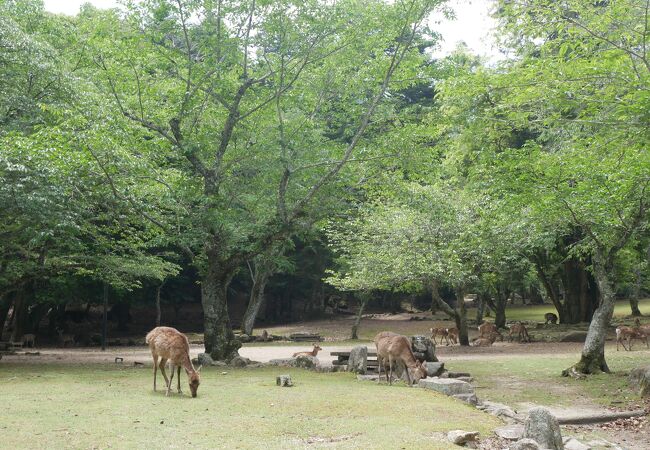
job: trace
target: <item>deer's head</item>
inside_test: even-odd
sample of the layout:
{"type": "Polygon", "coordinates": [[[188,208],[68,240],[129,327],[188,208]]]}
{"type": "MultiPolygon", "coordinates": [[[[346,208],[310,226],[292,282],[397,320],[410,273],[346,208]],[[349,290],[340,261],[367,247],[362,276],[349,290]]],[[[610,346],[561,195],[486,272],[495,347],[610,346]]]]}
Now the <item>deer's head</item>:
{"type": "Polygon", "coordinates": [[[413,377],[413,382],[416,383],[421,379],[427,377],[428,375],[426,368],[419,360],[416,366],[412,371],[413,377]]]}
{"type": "Polygon", "coordinates": [[[314,353],[316,353],[321,350],[323,349],[317,344],[314,344],[314,348],[313,349],[314,353]]]}
{"type": "Polygon", "coordinates": [[[191,393],[191,394],[194,399],[197,395],[198,388],[200,383],[200,373],[202,366],[200,366],[196,371],[189,374],[189,386],[191,393]]]}

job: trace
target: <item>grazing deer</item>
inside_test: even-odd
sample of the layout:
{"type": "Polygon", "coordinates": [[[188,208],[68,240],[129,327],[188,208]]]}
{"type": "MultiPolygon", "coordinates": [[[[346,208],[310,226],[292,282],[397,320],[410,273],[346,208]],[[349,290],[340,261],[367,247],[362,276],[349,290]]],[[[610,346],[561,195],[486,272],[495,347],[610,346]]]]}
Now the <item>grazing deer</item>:
{"type": "Polygon", "coordinates": [[[57,331],[59,336],[59,345],[64,348],[65,348],[67,343],[70,343],[71,347],[75,345],[75,339],[74,335],[70,334],[64,334],[62,329],[58,328],[57,327],[57,331]]]}
{"type": "Polygon", "coordinates": [[[200,383],[200,374],[201,367],[197,370],[194,369],[189,354],[189,341],[186,335],[171,327],[156,327],[146,335],[146,342],[150,347],[154,363],[154,391],[156,391],[156,378],[157,370],[159,367],[166,383],[166,396],[170,395],[174,373],[174,369],[177,368],[178,378],[177,385],[178,393],[182,394],[180,383],[180,373],[182,366],[185,370],[189,380],[189,386],[192,397],[196,397],[198,388],[200,383]],[[170,361],[171,367],[171,373],[168,380],[165,370],[166,361],[170,361]]]}
{"type": "Polygon", "coordinates": [[[480,337],[485,338],[489,337],[490,335],[495,334],[498,339],[503,342],[503,336],[494,323],[488,322],[483,322],[478,328],[480,337]]]}
{"type": "Polygon", "coordinates": [[[635,339],[645,340],[648,345],[647,337],[644,332],[643,332],[637,328],[633,328],[622,325],[616,328],[616,332],[617,352],[619,349],[619,343],[623,346],[624,350],[631,351],[632,344],[632,340],[635,339]],[[625,340],[627,340],[628,346],[625,346],[625,340]]]}
{"type": "Polygon", "coordinates": [[[374,340],[377,351],[378,367],[379,374],[378,383],[381,378],[381,369],[383,365],[387,380],[392,386],[392,377],[393,363],[400,362],[404,364],[406,369],[407,384],[412,384],[427,376],[426,368],[415,357],[412,352],[410,339],[405,336],[399,335],[389,332],[382,332],[377,335],[374,340]],[[386,371],[385,361],[388,361],[388,371],[386,371]],[[412,377],[410,372],[412,370],[412,377]]]}
{"type": "Polygon", "coordinates": [[[447,328],[447,333],[448,337],[452,344],[457,344],[459,341],[459,332],[458,328],[454,327],[452,328],[447,328]]]}
{"type": "Polygon", "coordinates": [[[293,357],[302,356],[307,356],[316,357],[318,353],[318,352],[323,349],[317,344],[313,344],[313,350],[309,352],[297,352],[293,354],[293,357]]]}
{"type": "Polygon", "coordinates": [[[431,335],[431,339],[435,345],[436,343],[437,345],[436,338],[436,337],[440,336],[440,344],[442,344],[444,338],[446,341],[447,345],[449,345],[449,341],[448,332],[446,328],[430,328],[431,335]]]}
{"type": "Polygon", "coordinates": [[[22,339],[22,343],[23,347],[29,347],[34,348],[35,346],[35,334],[24,334],[22,339]]]}
{"type": "Polygon", "coordinates": [[[549,323],[553,324],[557,324],[558,320],[558,316],[556,314],[552,313],[547,313],[545,315],[544,314],[545,324],[549,324],[549,323]]]}
{"type": "Polygon", "coordinates": [[[472,342],[472,346],[482,347],[486,347],[494,345],[493,344],[496,340],[498,336],[496,333],[492,333],[484,337],[480,337],[475,340],[472,342]]]}
{"type": "Polygon", "coordinates": [[[516,322],[510,326],[508,337],[509,342],[512,342],[514,335],[517,335],[519,339],[519,342],[531,342],[527,329],[522,322],[516,322]]]}

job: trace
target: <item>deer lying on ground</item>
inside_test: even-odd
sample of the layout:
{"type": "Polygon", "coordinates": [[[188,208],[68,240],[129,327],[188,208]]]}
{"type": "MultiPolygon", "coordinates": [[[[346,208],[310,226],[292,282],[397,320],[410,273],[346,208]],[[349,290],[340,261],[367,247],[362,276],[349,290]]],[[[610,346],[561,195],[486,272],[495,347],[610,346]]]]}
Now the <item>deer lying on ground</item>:
{"type": "Polygon", "coordinates": [[[59,344],[60,346],[65,348],[67,343],[70,343],[71,347],[75,345],[75,339],[74,335],[70,334],[64,334],[62,329],[57,328],[57,330],[59,337],[59,344]]]}
{"type": "Polygon", "coordinates": [[[197,370],[194,369],[189,354],[189,342],[187,336],[175,329],[170,327],[156,327],[146,335],[146,342],[149,346],[151,350],[154,363],[154,391],[156,391],[156,378],[157,370],[159,367],[166,383],[166,396],[170,395],[172,383],[174,375],[174,369],[177,368],[178,377],[178,393],[182,394],[180,383],[180,376],[181,366],[185,369],[189,382],[189,386],[192,397],[196,397],[198,388],[200,383],[200,373],[201,367],[197,370]],[[166,361],[170,361],[171,367],[171,373],[168,380],[165,370],[166,361]]]}
{"type": "Polygon", "coordinates": [[[307,356],[316,357],[318,353],[318,351],[323,349],[317,344],[313,344],[313,350],[309,352],[297,352],[293,354],[293,357],[302,356],[307,356]]]}
{"type": "Polygon", "coordinates": [[[496,340],[499,335],[496,334],[496,333],[492,333],[484,337],[480,337],[475,340],[472,342],[472,346],[485,347],[492,346],[493,344],[496,340]]]}
{"type": "Polygon", "coordinates": [[[632,343],[632,339],[645,340],[646,346],[650,348],[648,341],[648,336],[650,336],[650,325],[641,325],[638,317],[635,321],[635,326],[633,327],[624,326],[622,325],[616,328],[616,332],[617,352],[619,349],[619,343],[623,346],[624,350],[631,351],[632,343]],[[625,346],[625,340],[627,340],[628,346],[625,346]]]}
{"type": "Polygon", "coordinates": [[[522,322],[516,322],[510,326],[508,337],[509,342],[512,342],[514,335],[517,335],[519,339],[519,342],[531,342],[527,329],[522,322]]]}
{"type": "Polygon", "coordinates": [[[436,337],[440,336],[440,344],[442,344],[444,338],[446,341],[447,345],[449,345],[449,341],[447,328],[430,328],[431,335],[431,339],[435,345],[436,343],[437,345],[436,338],[436,337]]]}
{"type": "Polygon", "coordinates": [[[392,380],[393,364],[399,362],[404,363],[407,382],[410,385],[427,376],[426,368],[415,357],[412,352],[410,339],[405,336],[399,335],[389,332],[382,332],[377,335],[374,340],[377,351],[378,368],[379,374],[378,383],[381,379],[381,369],[383,365],[388,383],[392,385],[392,380]],[[388,371],[386,371],[386,362],[388,362],[388,371]]]}
{"type": "Polygon", "coordinates": [[[480,337],[485,338],[491,337],[489,335],[495,334],[497,338],[501,341],[503,341],[503,336],[494,323],[488,322],[483,322],[478,328],[480,337]]]}
{"type": "Polygon", "coordinates": [[[558,317],[556,314],[552,313],[547,313],[544,315],[545,323],[546,324],[550,324],[548,323],[557,324],[558,318],[558,317]]]}
{"type": "Polygon", "coordinates": [[[24,334],[22,339],[22,343],[23,347],[29,347],[34,348],[35,346],[35,334],[24,334]]]}

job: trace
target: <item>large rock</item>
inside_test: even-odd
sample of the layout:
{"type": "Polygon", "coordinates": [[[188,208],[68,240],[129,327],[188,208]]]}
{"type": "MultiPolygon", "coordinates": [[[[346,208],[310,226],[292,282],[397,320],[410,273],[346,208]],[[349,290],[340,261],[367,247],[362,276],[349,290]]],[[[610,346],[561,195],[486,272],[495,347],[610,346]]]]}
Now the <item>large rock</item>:
{"type": "Polygon", "coordinates": [[[347,371],[352,372],[359,374],[365,374],[367,369],[367,360],[368,350],[366,346],[356,346],[351,350],[347,366],[347,371]]]}
{"type": "Polygon", "coordinates": [[[523,437],[535,440],[542,448],[554,450],[563,450],[563,443],[560,428],[558,421],[547,409],[538,407],[531,409],[528,413],[528,417],[524,425],[524,432],[523,437]]]}
{"type": "Polygon", "coordinates": [[[236,356],[230,360],[229,364],[234,367],[244,367],[250,364],[251,360],[247,358],[240,356],[236,356]]]}
{"type": "Polygon", "coordinates": [[[523,435],[524,430],[524,426],[520,424],[512,424],[504,426],[495,429],[494,432],[496,435],[504,439],[515,441],[519,440],[523,435]]]}
{"type": "Polygon", "coordinates": [[[476,440],[480,432],[470,432],[462,430],[452,430],[447,433],[447,439],[454,444],[457,445],[463,446],[468,443],[476,441],[476,440]]]}
{"type": "Polygon", "coordinates": [[[524,438],[514,443],[510,450],[541,450],[542,448],[535,440],[528,438],[524,438]]]}
{"type": "Polygon", "coordinates": [[[276,378],[276,384],[277,386],[286,387],[292,387],[293,385],[290,375],[281,375],[277,377],[276,378]]]}
{"type": "Polygon", "coordinates": [[[424,365],[427,371],[427,376],[429,377],[433,377],[441,375],[441,374],[444,370],[444,363],[442,362],[425,362],[424,365]]]}
{"type": "Polygon", "coordinates": [[[452,397],[462,401],[469,404],[473,406],[477,406],[479,402],[477,396],[473,393],[471,394],[457,394],[452,396],[452,397]]]}
{"type": "Polygon", "coordinates": [[[585,342],[587,334],[587,332],[585,331],[574,331],[566,333],[564,336],[561,337],[560,342],[585,342]]]}
{"type": "Polygon", "coordinates": [[[418,385],[419,387],[433,390],[444,394],[450,396],[461,394],[470,394],[474,393],[473,387],[469,383],[453,379],[447,379],[435,377],[427,377],[427,378],[419,380],[418,385]]]}
{"type": "Polygon", "coordinates": [[[648,366],[641,367],[632,370],[629,375],[629,382],[633,389],[638,391],[639,395],[644,396],[650,395],[650,365],[648,366]]]}
{"type": "Polygon", "coordinates": [[[317,368],[317,359],[312,356],[299,356],[295,358],[290,358],[272,359],[267,363],[272,366],[289,367],[295,367],[313,369],[317,368]]]}
{"type": "Polygon", "coordinates": [[[438,362],[438,360],[435,354],[435,345],[428,336],[417,335],[411,337],[412,349],[416,357],[422,361],[438,362]]]}

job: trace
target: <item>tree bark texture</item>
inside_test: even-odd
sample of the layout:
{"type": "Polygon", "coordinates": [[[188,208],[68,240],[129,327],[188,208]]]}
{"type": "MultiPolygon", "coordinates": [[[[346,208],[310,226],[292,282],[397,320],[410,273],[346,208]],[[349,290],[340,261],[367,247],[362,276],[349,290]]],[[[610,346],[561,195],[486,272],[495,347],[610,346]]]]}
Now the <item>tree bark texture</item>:
{"type": "Polygon", "coordinates": [[[369,299],[369,295],[365,293],[361,295],[360,301],[361,300],[358,311],[353,324],[351,332],[351,339],[358,339],[358,330],[362,315],[367,304],[369,299]]]}
{"type": "Polygon", "coordinates": [[[252,335],[255,323],[262,305],[265,299],[265,288],[270,277],[271,272],[261,265],[256,268],[256,271],[253,277],[253,284],[251,290],[249,302],[242,320],[242,331],[248,335],[252,335]]]}
{"type": "Polygon", "coordinates": [[[235,274],[235,270],[223,269],[217,260],[209,253],[208,267],[202,281],[201,291],[204,316],[204,337],[205,351],[215,360],[227,361],[238,355],[238,350],[241,346],[241,342],[235,338],[229,319],[227,300],[227,290],[231,280],[235,274]]]}
{"type": "Polygon", "coordinates": [[[459,331],[459,342],[461,346],[469,346],[469,341],[467,323],[467,318],[465,300],[464,301],[465,292],[463,288],[456,288],[457,307],[456,308],[457,311],[456,320],[457,327],[459,331]]]}

